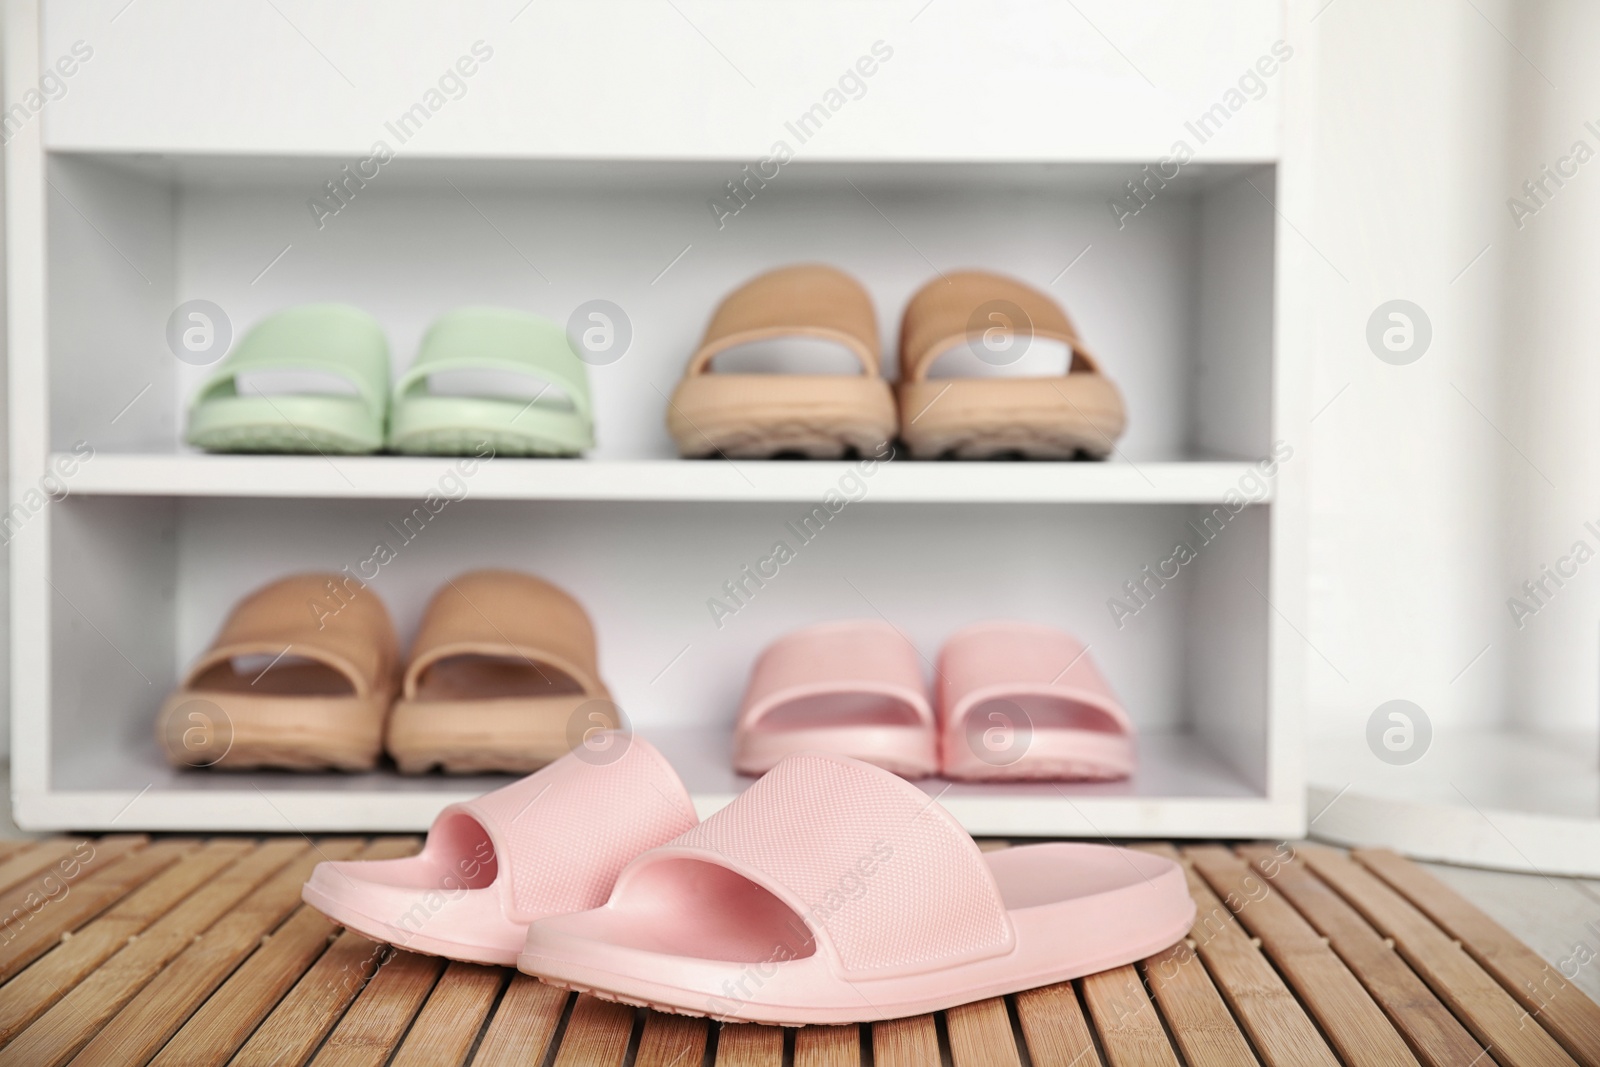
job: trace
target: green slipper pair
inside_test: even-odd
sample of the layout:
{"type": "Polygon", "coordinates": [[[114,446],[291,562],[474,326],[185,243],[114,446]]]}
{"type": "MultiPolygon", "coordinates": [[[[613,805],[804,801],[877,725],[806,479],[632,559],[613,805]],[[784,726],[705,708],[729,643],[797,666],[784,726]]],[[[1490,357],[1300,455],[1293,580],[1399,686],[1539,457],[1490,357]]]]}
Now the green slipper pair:
{"type": "Polygon", "coordinates": [[[342,304],[319,304],[286,309],[257,324],[204,383],[190,406],[187,441],[210,452],[365,454],[384,449],[411,454],[452,455],[480,454],[486,443],[498,456],[574,456],[594,446],[592,410],[585,366],[558,325],[534,315],[498,308],[462,308],[444,315],[429,328],[415,361],[390,391],[387,341],[377,321],[362,311],[342,304]],[[544,383],[531,399],[501,395],[440,395],[431,391],[430,378],[446,372],[499,372],[544,383]],[[288,371],[313,372],[335,376],[352,384],[355,394],[312,392],[242,395],[237,387],[240,374],[288,371]]]}

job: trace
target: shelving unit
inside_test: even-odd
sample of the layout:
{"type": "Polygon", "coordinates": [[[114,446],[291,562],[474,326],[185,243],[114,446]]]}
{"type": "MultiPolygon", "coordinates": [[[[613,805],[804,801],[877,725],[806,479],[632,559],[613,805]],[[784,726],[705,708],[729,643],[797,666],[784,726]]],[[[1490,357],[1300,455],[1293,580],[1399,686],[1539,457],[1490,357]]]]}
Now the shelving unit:
{"type": "Polygon", "coordinates": [[[233,17],[150,0],[124,13],[17,0],[8,15],[7,100],[16,100],[73,41],[95,42],[67,92],[12,137],[7,162],[13,504],[82,442],[66,499],[32,510],[12,538],[13,778],[18,822],[35,829],[424,829],[441,805],[493,786],[495,780],[173,771],[152,738],[154,709],[241,594],[283,573],[356,563],[455,468],[447,458],[200,455],[181,445],[185,403],[205,371],[174,358],[163,337],[170,312],[197,297],[224,308],[236,336],[279,307],[330,298],[363,306],[383,323],[398,372],[433,316],[466,302],[517,306],[562,321],[583,301],[604,297],[626,310],[634,340],[620,360],[590,369],[600,446],[581,460],[484,461],[372,583],[408,638],[428,594],[450,574],[500,564],[540,573],[575,593],[597,621],[602,671],[637,730],[667,750],[705,813],[748,784],[727,769],[728,731],[751,658],[777,634],[822,618],[877,614],[902,627],[931,661],[944,635],[977,617],[1019,616],[1067,627],[1088,642],[1141,730],[1141,771],[1127,784],[927,787],[976,833],[1091,836],[1290,836],[1305,828],[1300,726],[1304,543],[1305,249],[1286,224],[1308,193],[1286,115],[1313,62],[1276,3],[1220,2],[1135,12],[1120,7],[775,5],[615,11],[607,4],[469,5],[427,14],[287,4],[233,17]],[[1109,463],[883,462],[868,476],[852,463],[678,461],[661,411],[714,303],[757,270],[806,259],[837,263],[863,280],[876,300],[887,354],[907,296],[938,271],[979,265],[1023,277],[1061,300],[1126,396],[1131,427],[1109,463]],[[338,214],[317,224],[306,202],[479,40],[494,54],[338,214]],[[893,51],[748,205],[720,223],[710,201],[881,41],[893,51]],[[719,625],[705,604],[794,519],[843,484],[851,501],[776,579],[719,625]],[[1121,221],[1109,205],[1287,37],[1292,50],[1146,205],[1121,221]],[[1199,556],[1120,623],[1108,606],[1185,539],[1199,556]],[[705,51],[703,65],[668,62],[662,38],[705,51]],[[753,89],[766,81],[816,93],[753,89]]]}

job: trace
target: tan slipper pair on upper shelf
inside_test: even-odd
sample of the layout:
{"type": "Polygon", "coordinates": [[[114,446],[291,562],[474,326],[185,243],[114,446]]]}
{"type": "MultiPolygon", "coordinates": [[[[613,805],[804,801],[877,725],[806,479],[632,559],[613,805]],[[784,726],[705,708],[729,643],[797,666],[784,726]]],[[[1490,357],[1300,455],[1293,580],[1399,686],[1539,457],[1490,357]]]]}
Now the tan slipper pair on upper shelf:
{"type": "Polygon", "coordinates": [[[898,398],[884,378],[876,315],[869,295],[853,277],[827,265],[796,265],[761,274],[730,294],[718,307],[673,396],[668,413],[668,428],[684,457],[760,458],[792,454],[815,458],[878,454],[897,435],[914,457],[979,459],[1010,455],[1044,459],[1107,456],[1127,423],[1121,395],[1083,344],[1065,311],[1048,295],[1012,278],[976,270],[941,275],[921,288],[906,306],[900,333],[898,398]],[[740,346],[784,339],[834,341],[861,363],[860,375],[713,373],[712,360],[740,346]],[[964,346],[996,369],[1016,362],[1035,338],[1060,343],[1072,353],[1065,375],[943,378],[929,376],[942,356],[964,346]]]}
{"type": "Polygon", "coordinates": [[[192,767],[368,770],[386,749],[403,773],[421,773],[440,765],[448,772],[530,772],[570,751],[569,735],[622,726],[619,714],[598,674],[594,628],[582,606],[564,591],[535,577],[507,570],[480,570],[449,579],[430,600],[402,671],[398,639],[388,611],[372,588],[347,574],[299,574],[270,583],[238,602],[212,643],[160,709],[157,736],[174,765],[192,767]]]}

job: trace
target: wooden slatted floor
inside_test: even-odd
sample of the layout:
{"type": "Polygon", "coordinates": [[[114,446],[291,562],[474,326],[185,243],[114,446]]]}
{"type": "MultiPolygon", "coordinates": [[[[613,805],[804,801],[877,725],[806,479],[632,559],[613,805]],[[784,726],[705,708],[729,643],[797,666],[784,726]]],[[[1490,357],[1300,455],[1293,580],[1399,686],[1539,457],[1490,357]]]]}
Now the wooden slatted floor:
{"type": "MultiPolygon", "coordinates": [[[[673,1067],[840,1067],[950,1064],[954,1067],[1261,1064],[1270,1065],[1600,1065],[1600,1008],[1503,928],[1416,865],[1385,851],[1347,853],[1315,845],[1197,846],[1181,850],[1199,917],[1187,942],[1132,966],[939,1014],[862,1026],[781,1029],[664,1015],[570,994],[512,972],[392,951],[334,926],[298,900],[301,882],[320,859],[392,857],[415,851],[416,838],[153,839],[131,835],[0,843],[0,1067],[72,1064],[251,1065],[526,1065],[673,1067]]],[[[1170,845],[1139,846],[1179,858],[1170,845]]]]}

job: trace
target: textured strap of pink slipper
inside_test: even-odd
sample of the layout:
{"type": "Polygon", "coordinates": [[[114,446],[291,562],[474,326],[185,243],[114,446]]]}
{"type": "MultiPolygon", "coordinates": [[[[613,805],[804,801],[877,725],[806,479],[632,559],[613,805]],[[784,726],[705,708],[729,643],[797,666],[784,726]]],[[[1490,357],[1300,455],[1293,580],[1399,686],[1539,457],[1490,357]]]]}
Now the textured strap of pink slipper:
{"type": "Polygon", "coordinates": [[[628,881],[652,864],[691,858],[728,868],[782,900],[805,922],[819,950],[845,979],[916,974],[1010,952],[1016,936],[990,869],[972,839],[932,797],[894,775],[857,760],[817,752],[788,757],[726,807],[669,844],[640,856],[620,877],[613,903],[628,901],[628,881]]]}
{"type": "Polygon", "coordinates": [[[1133,724],[1083,644],[1066,633],[1047,626],[1017,621],[992,621],[969,626],[949,638],[939,657],[938,684],[943,737],[947,745],[961,741],[971,709],[985,701],[1026,695],[1061,697],[1103,712],[1124,733],[1133,734],[1133,724]]]}
{"type": "Polygon", "coordinates": [[[802,628],[775,641],[757,658],[737,720],[740,729],[750,729],[777,706],[807,696],[868,692],[884,694],[904,702],[931,729],[936,718],[926,697],[916,650],[898,629],[880,620],[842,620],[802,628]]]}
{"type": "Polygon", "coordinates": [[[586,745],[527,777],[472,800],[446,807],[434,824],[461,813],[479,822],[493,843],[497,868],[496,880],[506,918],[525,923],[547,915],[592,909],[605,903],[620,871],[641,853],[673,839],[697,823],[693,805],[676,773],[654,746],[639,738],[613,733],[610,746],[586,745]]]}

